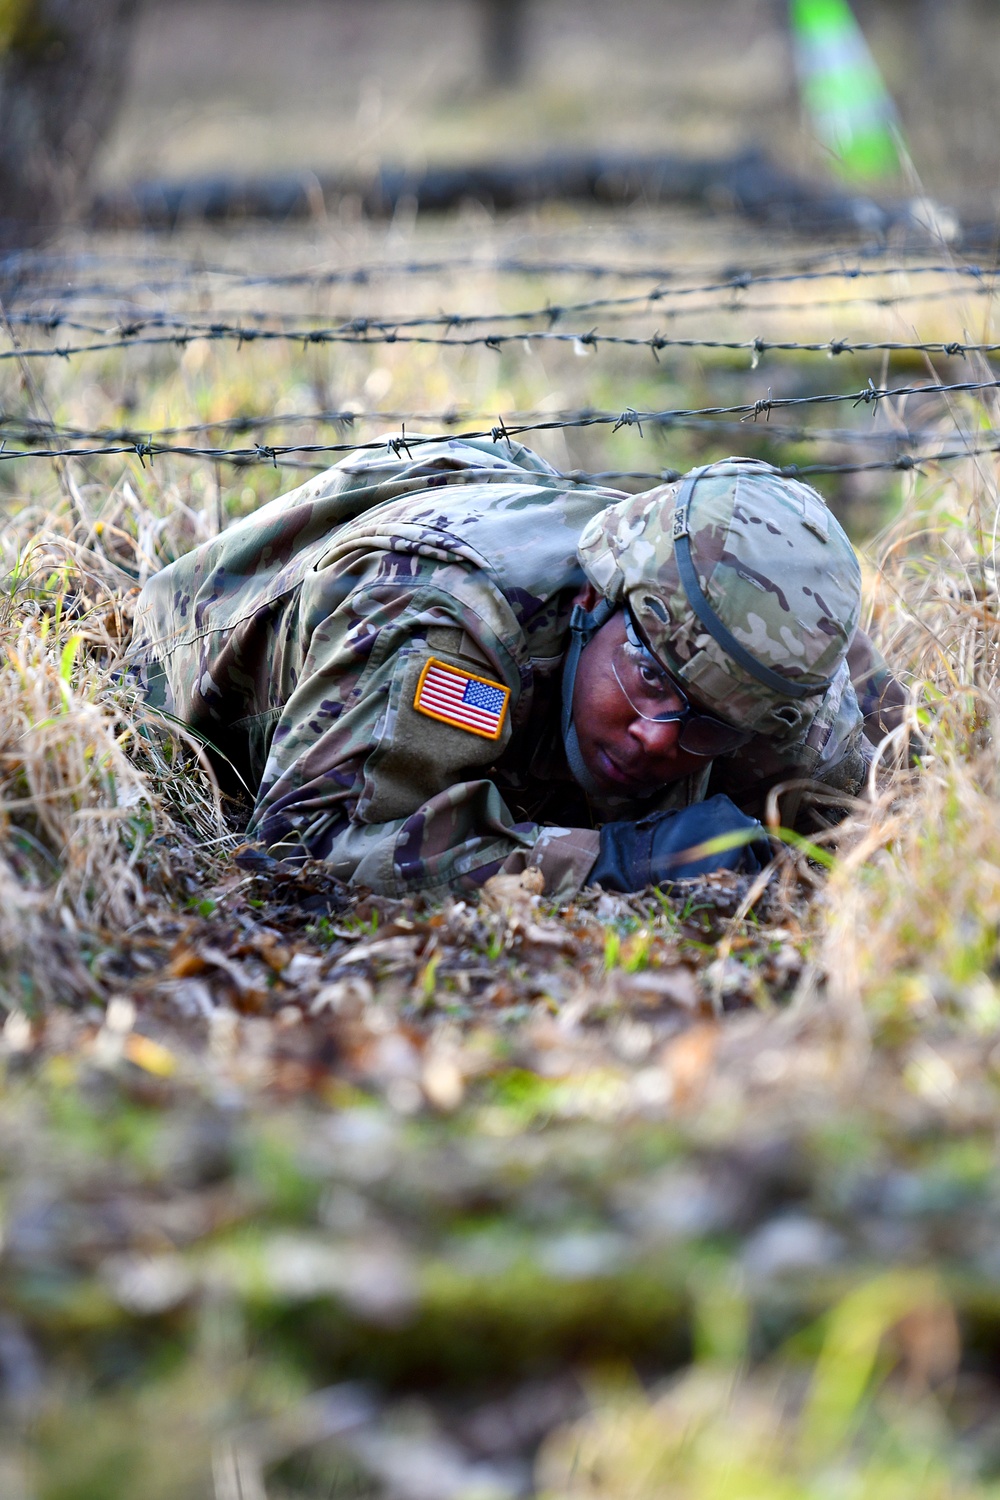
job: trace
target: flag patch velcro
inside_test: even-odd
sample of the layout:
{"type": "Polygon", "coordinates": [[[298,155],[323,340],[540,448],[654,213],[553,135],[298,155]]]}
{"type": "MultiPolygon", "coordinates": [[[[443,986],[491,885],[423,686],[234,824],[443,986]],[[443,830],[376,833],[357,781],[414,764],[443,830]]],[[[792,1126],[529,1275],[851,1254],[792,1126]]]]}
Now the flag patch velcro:
{"type": "Polygon", "coordinates": [[[415,710],[454,727],[494,740],[500,737],[511,692],[505,686],[432,658],[424,666],[419,679],[413,705],[415,710]]]}

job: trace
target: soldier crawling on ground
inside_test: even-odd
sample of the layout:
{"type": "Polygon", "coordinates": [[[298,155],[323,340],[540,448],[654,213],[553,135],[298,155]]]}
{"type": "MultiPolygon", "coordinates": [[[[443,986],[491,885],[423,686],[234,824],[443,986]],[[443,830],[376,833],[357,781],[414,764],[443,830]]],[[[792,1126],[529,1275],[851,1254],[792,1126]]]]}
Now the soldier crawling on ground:
{"type": "Polygon", "coordinates": [[[200,734],[254,795],[249,834],[278,858],[321,857],[344,880],[385,893],[473,889],[497,871],[541,870],[547,894],[563,898],[587,883],[625,891],[718,868],[755,869],[768,850],[757,821],[762,792],[779,781],[809,778],[847,795],[862,789],[875,745],[899,720],[905,694],[859,625],[861,570],[845,533],[814,490],[756,461],[736,458],[693,470],[678,482],[635,495],[566,480],[529,449],[511,441],[430,440],[407,457],[390,451],[353,456],[246,518],[151,578],[140,598],[130,664],[150,702],[200,734]]]}

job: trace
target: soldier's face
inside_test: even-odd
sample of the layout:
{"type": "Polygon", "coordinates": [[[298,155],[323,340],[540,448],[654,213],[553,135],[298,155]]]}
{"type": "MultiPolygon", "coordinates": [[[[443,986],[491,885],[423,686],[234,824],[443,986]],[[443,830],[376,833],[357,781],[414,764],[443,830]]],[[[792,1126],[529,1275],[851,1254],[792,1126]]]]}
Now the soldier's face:
{"type": "MultiPolygon", "coordinates": [[[[705,759],[680,749],[678,743],[683,728],[678,721],[664,723],[640,717],[625,696],[612,669],[612,657],[626,640],[625,613],[619,609],[596,634],[581,654],[573,692],[573,718],[582,757],[590,774],[608,793],[643,798],[667,783],[704,768],[705,759]]],[[[597,601],[596,591],[589,587],[577,597],[585,608],[592,609],[597,601]]]]}

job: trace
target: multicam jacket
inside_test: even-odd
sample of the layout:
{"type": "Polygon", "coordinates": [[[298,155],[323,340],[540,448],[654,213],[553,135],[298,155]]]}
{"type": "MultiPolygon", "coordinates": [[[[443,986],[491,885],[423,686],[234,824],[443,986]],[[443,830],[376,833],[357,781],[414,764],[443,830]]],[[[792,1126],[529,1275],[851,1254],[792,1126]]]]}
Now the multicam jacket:
{"type": "MultiPolygon", "coordinates": [[[[385,893],[475,887],[496,871],[539,867],[551,895],[566,895],[583,884],[598,852],[600,822],[688,804],[722,789],[738,797],[767,778],[810,773],[852,788],[864,770],[861,711],[851,684],[832,692],[800,742],[779,747],[760,738],[731,758],[641,804],[587,800],[568,772],[559,727],[561,673],[573,597],[585,583],[576,544],[587,521],[623,496],[618,491],[570,483],[519,443],[442,440],[402,453],[356,454],[249,516],[155,575],[142,591],[128,663],[151,703],[204,737],[255,798],[249,833],[278,857],[320,856],[343,878],[385,893]]],[[[857,664],[877,686],[884,664],[862,639],[857,664]]]]}

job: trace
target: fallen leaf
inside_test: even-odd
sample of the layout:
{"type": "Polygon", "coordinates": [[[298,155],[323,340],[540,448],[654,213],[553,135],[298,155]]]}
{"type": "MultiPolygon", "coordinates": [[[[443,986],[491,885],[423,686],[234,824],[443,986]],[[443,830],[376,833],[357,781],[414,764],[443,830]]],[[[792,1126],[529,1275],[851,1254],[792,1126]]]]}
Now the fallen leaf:
{"type": "Polygon", "coordinates": [[[177,1062],[174,1056],[167,1048],[145,1036],[132,1032],[125,1038],[122,1051],[126,1059],[144,1071],[159,1077],[166,1078],[171,1076],[176,1072],[177,1062]]]}
{"type": "Polygon", "coordinates": [[[310,1006],[310,1014],[316,1016],[326,1009],[335,1013],[357,1015],[371,1002],[373,995],[373,988],[369,980],[359,975],[349,975],[344,978],[326,985],[317,993],[310,1006]]]}
{"type": "Polygon", "coordinates": [[[453,1112],[461,1104],[464,1094],[464,1081],[460,1070],[454,1060],[436,1053],[428,1059],[423,1069],[421,1080],[424,1093],[433,1107],[445,1113],[453,1112]]]}
{"type": "Polygon", "coordinates": [[[414,960],[424,941],[422,936],[399,935],[353,946],[339,961],[343,964],[353,964],[367,962],[377,963],[381,965],[402,963],[414,960]]]}
{"type": "Polygon", "coordinates": [[[694,1026],[669,1043],[663,1050],[662,1060],[671,1082],[674,1101],[682,1106],[693,1102],[701,1092],[707,1080],[719,1039],[719,1026],[713,1022],[694,1026]]]}
{"type": "Polygon", "coordinates": [[[167,974],[173,978],[186,978],[203,973],[208,968],[209,964],[205,957],[195,949],[185,945],[175,950],[167,967],[167,974]]]}
{"type": "Polygon", "coordinates": [[[544,878],[541,871],[532,868],[515,875],[502,873],[491,877],[482,886],[482,902],[490,909],[503,915],[525,919],[527,915],[537,904],[537,899],[544,890],[544,878]]]}
{"type": "Polygon", "coordinates": [[[701,1005],[701,994],[692,970],[683,964],[671,968],[660,970],[645,970],[631,974],[618,972],[615,976],[615,986],[621,998],[643,1008],[654,1009],[666,1005],[677,1006],[688,1011],[696,1010],[701,1005]]]}
{"type": "Polygon", "coordinates": [[[316,978],[324,960],[319,956],[296,952],[288,961],[282,973],[282,978],[286,984],[295,985],[300,985],[316,978]]]}
{"type": "Polygon", "coordinates": [[[533,951],[539,951],[540,955],[555,952],[574,952],[578,946],[574,938],[561,925],[554,923],[543,926],[535,922],[529,922],[524,926],[522,940],[522,950],[528,958],[533,951]]]}

